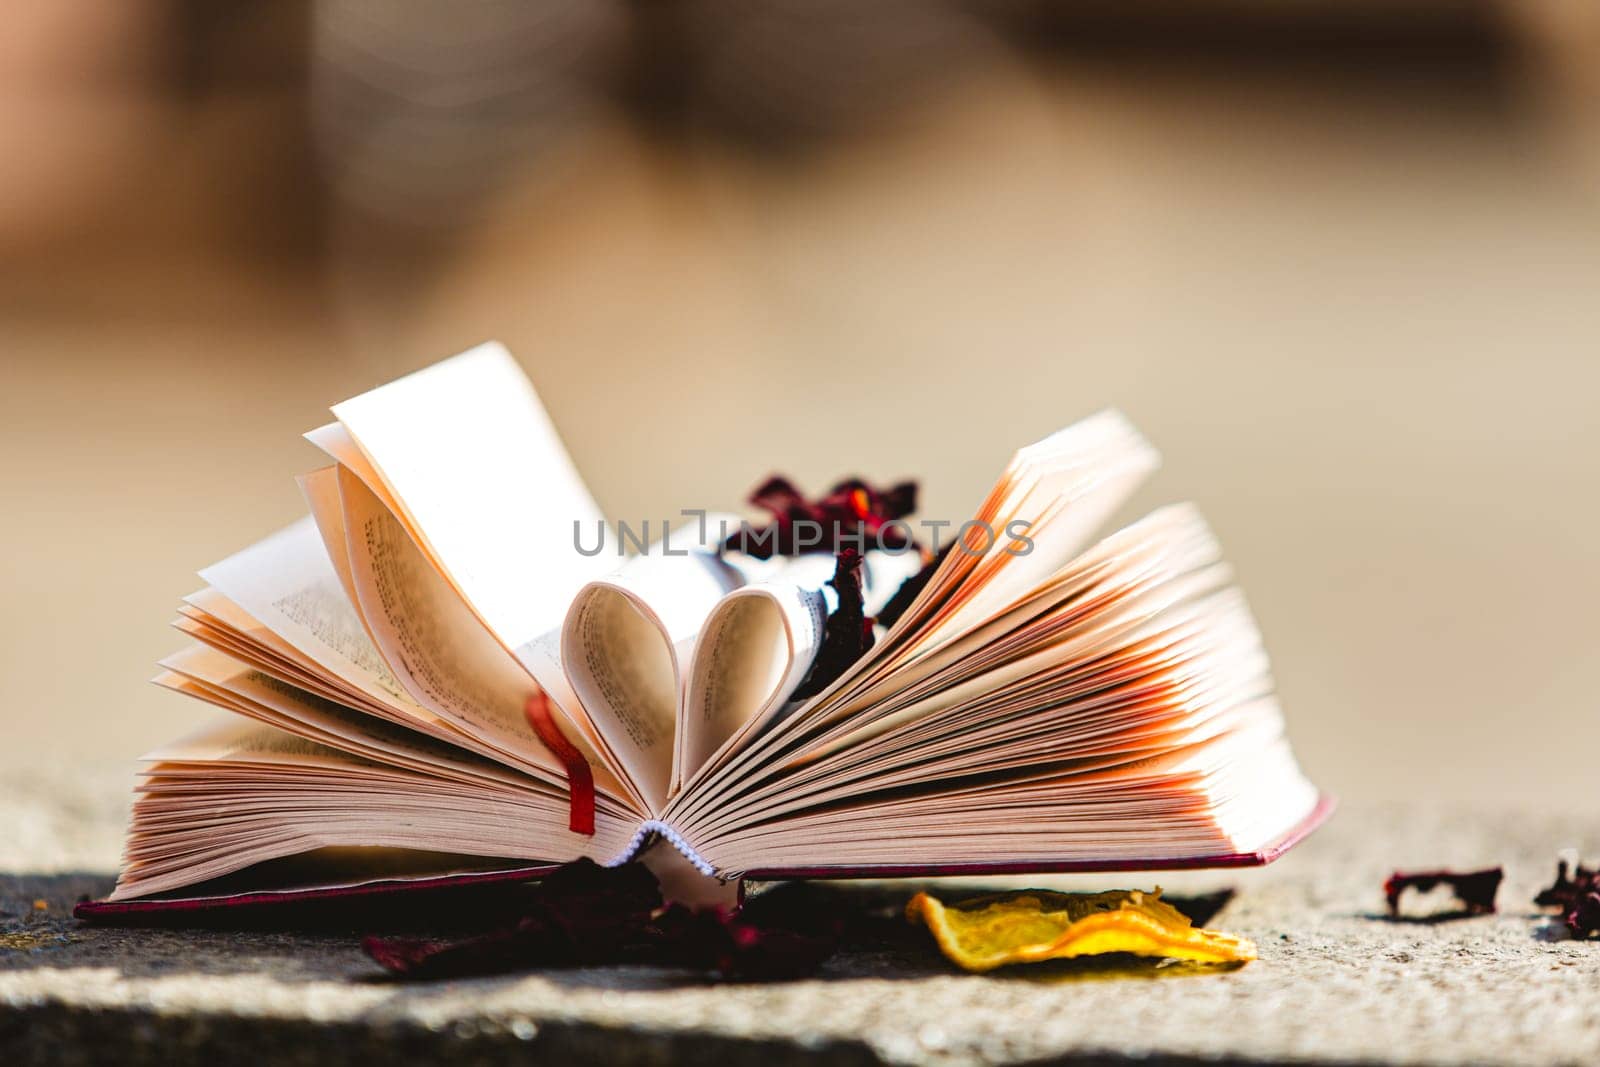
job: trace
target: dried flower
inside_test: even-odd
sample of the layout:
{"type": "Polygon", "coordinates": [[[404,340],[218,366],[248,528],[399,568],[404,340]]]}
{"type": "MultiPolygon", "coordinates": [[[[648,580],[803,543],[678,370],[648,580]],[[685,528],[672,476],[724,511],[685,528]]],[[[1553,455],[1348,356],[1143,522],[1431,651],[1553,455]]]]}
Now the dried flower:
{"type": "Polygon", "coordinates": [[[1409,888],[1425,894],[1441,885],[1449,887],[1461,905],[1461,910],[1413,917],[1422,921],[1437,921],[1493,913],[1495,909],[1495,896],[1503,876],[1502,868],[1496,867],[1470,872],[1458,872],[1447,870],[1438,870],[1415,872],[1394,872],[1385,883],[1384,889],[1390,917],[1400,918],[1400,900],[1404,891],[1409,888]]]}
{"type": "Polygon", "coordinates": [[[953,543],[947,545],[914,575],[904,581],[879,612],[876,618],[877,623],[885,627],[892,627],[911,605],[928,584],[953,547],[953,543]]]}
{"type": "Polygon", "coordinates": [[[1559,908],[1564,923],[1573,937],[1581,939],[1600,934],[1600,869],[1587,868],[1580,863],[1570,877],[1567,862],[1558,860],[1558,872],[1555,882],[1535,896],[1535,903],[1542,906],[1559,908]]]}
{"type": "Polygon", "coordinates": [[[762,483],[748,498],[749,503],[771,514],[772,522],[758,530],[744,527],[727,538],[722,549],[741,552],[760,559],[822,551],[838,554],[846,545],[900,550],[915,547],[909,526],[897,521],[912,513],[916,508],[917,483],[908,481],[880,489],[854,477],[840,482],[819,499],[809,502],[788,479],[777,475],[762,483]]]}
{"type": "Polygon", "coordinates": [[[839,607],[829,614],[824,626],[823,638],[808,673],[791,695],[791,699],[806,699],[820,692],[840,676],[874,645],[873,620],[865,616],[861,572],[862,556],[852,548],[837,554],[834,575],[828,583],[838,593],[839,607]]]}
{"type": "Polygon", "coordinates": [[[770,892],[757,896],[737,913],[715,908],[697,912],[675,904],[657,919],[659,962],[711,971],[726,978],[762,981],[801,977],[813,972],[836,950],[843,927],[842,916],[812,908],[791,908],[798,898],[790,895],[770,892]]]}
{"type": "Polygon", "coordinates": [[[514,924],[464,939],[446,939],[366,937],[362,947],[372,958],[399,976],[421,979],[498,973],[535,967],[556,967],[616,961],[650,940],[650,918],[661,905],[660,890],[653,875],[639,863],[608,869],[587,860],[580,860],[553,871],[540,882],[521,917],[514,924]]]}
{"type": "Polygon", "coordinates": [[[364,951],[396,976],[409,979],[431,979],[503,973],[518,970],[626,963],[640,963],[705,969],[726,978],[761,980],[802,976],[814,970],[836,947],[842,923],[813,904],[813,898],[767,893],[736,913],[713,909],[697,912],[680,905],[664,906],[656,878],[639,863],[606,869],[584,859],[559,868],[538,884],[523,914],[513,924],[463,939],[369,937],[363,940],[364,951]]]}

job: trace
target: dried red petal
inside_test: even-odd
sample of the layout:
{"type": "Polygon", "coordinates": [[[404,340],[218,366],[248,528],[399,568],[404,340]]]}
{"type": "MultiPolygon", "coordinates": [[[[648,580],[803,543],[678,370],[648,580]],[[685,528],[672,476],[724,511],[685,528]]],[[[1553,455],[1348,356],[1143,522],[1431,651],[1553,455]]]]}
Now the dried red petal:
{"type": "Polygon", "coordinates": [[[376,961],[398,976],[421,979],[497,973],[533,967],[554,967],[613,962],[623,959],[649,940],[651,919],[662,902],[659,886],[651,873],[638,863],[606,869],[583,859],[554,870],[535,887],[524,914],[515,924],[463,939],[367,937],[362,948],[376,961]]]}
{"type": "Polygon", "coordinates": [[[908,525],[895,522],[916,510],[917,484],[909,481],[878,489],[858,478],[842,480],[821,497],[811,502],[783,476],[772,476],[747,497],[750,504],[771,514],[771,522],[762,528],[743,527],[725,540],[723,548],[763,559],[819,551],[836,554],[847,545],[901,550],[915,547],[908,525]]]}
{"type": "Polygon", "coordinates": [[[1503,876],[1503,868],[1497,867],[1470,872],[1458,872],[1447,870],[1437,870],[1405,873],[1397,871],[1386,880],[1384,888],[1390,916],[1400,918],[1399,904],[1402,894],[1407,888],[1426,893],[1441,885],[1449,887],[1462,906],[1462,910],[1415,917],[1427,921],[1434,921],[1493,913],[1495,909],[1495,896],[1503,876]]]}
{"type": "Polygon", "coordinates": [[[713,972],[725,978],[762,981],[801,977],[813,971],[836,950],[843,922],[819,923],[794,922],[793,917],[769,913],[764,916],[748,907],[737,913],[714,909],[696,912],[675,904],[659,917],[657,927],[661,934],[659,962],[713,972]]]}
{"type": "Polygon", "coordinates": [[[912,604],[916,598],[928,584],[953,547],[953,543],[947,545],[917,573],[904,581],[876,616],[876,622],[886,627],[892,627],[912,604]]]}
{"type": "Polygon", "coordinates": [[[665,908],[654,876],[638,862],[607,869],[583,859],[557,869],[535,886],[525,913],[515,923],[462,939],[371,937],[362,940],[365,952],[394,975],[406,979],[431,979],[491,974],[530,969],[633,963],[684,967],[709,971],[728,978],[755,980],[798,977],[814,970],[837,946],[842,925],[837,913],[824,911],[812,895],[768,891],[738,913],[712,909],[697,912],[678,904],[665,908]]]}
{"type": "Polygon", "coordinates": [[[840,676],[873,646],[874,641],[873,620],[865,616],[861,573],[862,555],[852,548],[837,554],[834,575],[829,583],[838,593],[839,606],[826,620],[822,642],[806,676],[792,694],[792,699],[805,699],[820,692],[840,676]]]}
{"type": "Polygon", "coordinates": [[[1559,861],[1556,881],[1535,897],[1536,905],[1560,908],[1562,920],[1574,938],[1583,939],[1600,934],[1600,868],[1588,868],[1579,863],[1571,874],[1565,861],[1559,861]]]}
{"type": "Polygon", "coordinates": [[[1580,899],[1579,903],[1564,916],[1564,921],[1575,938],[1586,938],[1600,933],[1600,892],[1589,892],[1580,899]]]}

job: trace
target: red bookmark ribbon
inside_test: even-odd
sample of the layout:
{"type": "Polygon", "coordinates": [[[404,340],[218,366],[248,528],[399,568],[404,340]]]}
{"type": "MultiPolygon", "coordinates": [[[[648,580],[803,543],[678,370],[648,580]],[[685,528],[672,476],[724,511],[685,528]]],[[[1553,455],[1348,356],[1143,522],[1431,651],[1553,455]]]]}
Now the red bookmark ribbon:
{"type": "Polygon", "coordinates": [[[525,706],[525,714],[531,728],[563,765],[568,778],[570,807],[569,828],[572,832],[592,836],[595,832],[595,791],[592,770],[582,753],[560,731],[553,716],[548,696],[541,691],[530,696],[525,706]]]}

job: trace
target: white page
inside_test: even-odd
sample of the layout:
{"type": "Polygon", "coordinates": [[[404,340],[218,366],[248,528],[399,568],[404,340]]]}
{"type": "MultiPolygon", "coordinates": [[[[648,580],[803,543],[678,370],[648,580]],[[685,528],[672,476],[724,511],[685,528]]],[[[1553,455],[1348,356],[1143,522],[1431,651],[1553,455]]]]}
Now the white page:
{"type": "Polygon", "coordinates": [[[357,597],[351,571],[338,482],[338,465],[331,465],[299,476],[297,480],[315,523],[323,539],[325,550],[350,602],[355,605],[357,597]]]}
{"type": "MultiPolygon", "coordinates": [[[[516,761],[518,765],[551,780],[565,776],[558,763],[527,722],[523,706],[538,687],[525,668],[493,637],[421,552],[402,525],[359,478],[340,467],[338,483],[351,574],[362,612],[377,646],[401,682],[419,704],[516,761]]],[[[615,795],[620,787],[583,735],[569,729],[568,736],[596,766],[597,786],[615,795]]]]}
{"type": "Polygon", "coordinates": [[[822,590],[778,581],[745,587],[723,598],[708,619],[693,653],[679,713],[673,777],[674,793],[747,725],[775,714],[786,697],[806,678],[823,637],[828,605],[822,590]]]}
{"type": "Polygon", "coordinates": [[[307,517],[200,572],[201,577],[231,602],[332,676],[352,686],[382,704],[422,711],[394,678],[347,597],[312,518],[307,517]]]}
{"type": "Polygon", "coordinates": [[[574,594],[585,582],[603,575],[616,561],[577,552],[573,524],[589,528],[602,517],[527,377],[502,345],[491,342],[334,406],[332,410],[389,491],[401,519],[471,607],[508,648],[514,649],[558,627],[574,594]]]}

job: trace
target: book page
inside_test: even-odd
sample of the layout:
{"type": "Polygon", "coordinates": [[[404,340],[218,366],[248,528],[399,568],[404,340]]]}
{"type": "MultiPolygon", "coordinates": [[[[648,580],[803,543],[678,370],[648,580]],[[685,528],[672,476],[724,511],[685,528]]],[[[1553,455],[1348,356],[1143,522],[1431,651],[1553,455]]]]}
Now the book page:
{"type": "Polygon", "coordinates": [[[1318,798],[1289,755],[1260,635],[1207,526],[1192,505],[1161,509],[1099,543],[998,619],[897,672],[873,693],[870,708],[822,733],[791,741],[774,763],[737,781],[737,803],[688,805],[668,813],[668,820],[712,865],[740,870],[869,863],[923,866],[994,859],[1041,861],[1189,858],[1251,852],[1281,838],[1310,815],[1318,798]]]}
{"type": "MultiPolygon", "coordinates": [[[[350,568],[361,611],[378,648],[401,683],[419,704],[504,754],[509,760],[548,781],[565,781],[564,771],[528,724],[524,711],[526,701],[538,688],[533,678],[482,624],[422,553],[396,518],[359,478],[341,466],[337,475],[350,568]]],[[[597,786],[615,795],[619,787],[582,734],[569,726],[563,733],[597,765],[597,786]]]]}
{"type": "Polygon", "coordinates": [[[674,793],[709,761],[725,744],[749,724],[770,718],[807,675],[822,640],[828,606],[822,590],[779,581],[746,587],[724,597],[708,619],[693,654],[678,726],[678,739],[673,778],[674,793]]]}
{"type": "Polygon", "coordinates": [[[1094,533],[1159,464],[1159,455],[1120,413],[1108,410],[1085,419],[1018,451],[972,521],[980,525],[951,550],[929,584],[883,642],[818,700],[819,718],[831,720],[859,712],[871,701],[862,695],[916,658],[925,656],[1004,612],[1046,583],[1082,551],[1094,533]]]}
{"type": "MultiPolygon", "coordinates": [[[[674,792],[713,767],[790,706],[787,699],[809,672],[823,638],[827,617],[839,607],[838,593],[830,585],[837,564],[832,553],[809,553],[758,561],[735,553],[723,557],[745,576],[756,579],[724,599],[708,619],[693,654],[678,729],[678,752],[674,768],[674,792]]],[[[876,615],[906,580],[922,569],[918,552],[873,550],[864,555],[860,571],[865,615],[876,615]]]]}
{"type": "Polygon", "coordinates": [[[304,433],[303,437],[348,470],[357,475],[363,482],[407,528],[415,540],[421,541],[420,535],[410,524],[406,515],[361,448],[343,425],[336,421],[304,433]]]}
{"type": "MultiPolygon", "coordinates": [[[[338,421],[306,433],[306,439],[339,463],[300,476],[299,481],[339,575],[346,584],[350,599],[355,604],[355,587],[350,582],[350,566],[339,491],[339,471],[355,476],[386,508],[438,572],[444,570],[430,553],[415,526],[409,524],[396,499],[350,434],[338,421]]],[[[563,635],[557,627],[509,649],[555,705],[556,712],[589,740],[589,747],[579,746],[583,749],[605,750],[605,746],[567,680],[560,653],[563,635]]],[[[618,774],[618,765],[612,761],[611,773],[618,774]]]]}
{"type": "Polygon", "coordinates": [[[1036,589],[1084,550],[1095,533],[1159,465],[1159,454],[1118,411],[1108,410],[1084,419],[1018,451],[977,517],[985,529],[973,531],[950,555],[921,600],[926,607],[907,613],[918,618],[905,632],[914,635],[917,653],[923,653],[977,625],[1036,589]],[[1022,531],[1022,539],[1011,536],[1013,529],[1022,531]]]}
{"type": "Polygon", "coordinates": [[[153,763],[177,763],[200,762],[217,764],[231,762],[260,762],[307,767],[342,768],[367,762],[361,759],[279,729],[241,719],[229,719],[205,726],[145,754],[141,760],[153,763]]]}
{"type": "Polygon", "coordinates": [[[350,567],[336,465],[331,465],[299,476],[297,480],[323,542],[329,559],[351,604],[356,604],[356,593],[350,567]]]}
{"type": "Polygon", "coordinates": [[[316,742],[372,760],[453,780],[486,783],[526,790],[542,788],[539,783],[446,742],[374,718],[280,680],[214,650],[193,645],[160,661],[165,673],[156,682],[316,742]]]}
{"type": "Polygon", "coordinates": [[[388,502],[427,556],[508,649],[514,649],[558,627],[576,590],[616,565],[602,555],[584,556],[575,549],[574,523],[595,524],[602,517],[525,374],[503,347],[492,342],[334,406],[333,412],[388,491],[388,502]]]}
{"type": "MultiPolygon", "coordinates": [[[[868,710],[813,740],[808,747],[849,743],[850,734],[886,728],[885,715],[904,716],[906,706],[933,690],[948,690],[956,681],[1018,661],[1026,650],[1091,612],[1106,610],[1112,589],[1165,574],[1183,573],[1207,566],[1220,558],[1220,549],[1197,510],[1188,505],[1173,505],[1156,511],[1101,542],[1008,608],[963,634],[900,664],[855,698],[855,702],[868,710]]],[[[929,713],[937,710],[937,703],[927,706],[929,713]]]]}
{"type": "Polygon", "coordinates": [[[588,583],[576,596],[561,634],[561,659],[573,689],[618,761],[657,812],[667,802],[674,759],[676,725],[681,694],[682,674],[704,622],[723,596],[739,584],[739,573],[709,552],[696,549],[683,556],[647,551],[607,578],[588,583]]]}
{"type": "Polygon", "coordinates": [[[921,593],[883,639],[823,692],[758,735],[746,736],[729,758],[718,761],[712,774],[679,797],[670,814],[679,818],[694,817],[754,778],[768,779],[779,773],[768,757],[806,734],[810,738],[850,730],[857,716],[870,716],[882,694],[899,686],[907,666],[1001,615],[1035,591],[1080,552],[1096,526],[1105,521],[1160,460],[1155,451],[1119,413],[1106,410],[1018,451],[921,593]]]}
{"type": "Polygon", "coordinates": [[[382,698],[335,675],[243,611],[216,588],[209,586],[185,597],[172,626],[205,645],[258,670],[366,714],[459,743],[460,732],[414,702],[388,670],[373,645],[370,655],[382,672],[382,698]],[[390,686],[397,695],[389,696],[390,686]]]}
{"type": "MultiPolygon", "coordinates": [[[[261,723],[233,718],[150,753],[134,807],[123,868],[112,899],[127,899],[194,885],[264,862],[331,848],[402,849],[417,857],[427,852],[560,863],[582,856],[608,857],[620,851],[637,831],[638,819],[598,811],[594,838],[572,833],[567,827],[567,798],[558,790],[512,789],[498,783],[451,780],[373,761],[261,723]]],[[[384,868],[362,858],[348,868],[351,881],[384,868]]]]}
{"type": "MultiPolygon", "coordinates": [[[[212,586],[186,597],[173,626],[210,648],[279,682],[361,714],[395,724],[439,740],[452,747],[506,765],[502,752],[416,703],[392,675],[369,638],[371,655],[398,696],[382,700],[329,672],[253,618],[212,586]]],[[[183,690],[248,715],[252,709],[238,707],[235,702],[218,700],[214,688],[201,695],[188,686],[183,690]]]]}
{"type": "Polygon", "coordinates": [[[250,617],[329,674],[382,704],[420,709],[392,673],[374,645],[333,568],[314,522],[309,516],[200,572],[202,578],[250,617]]]}

